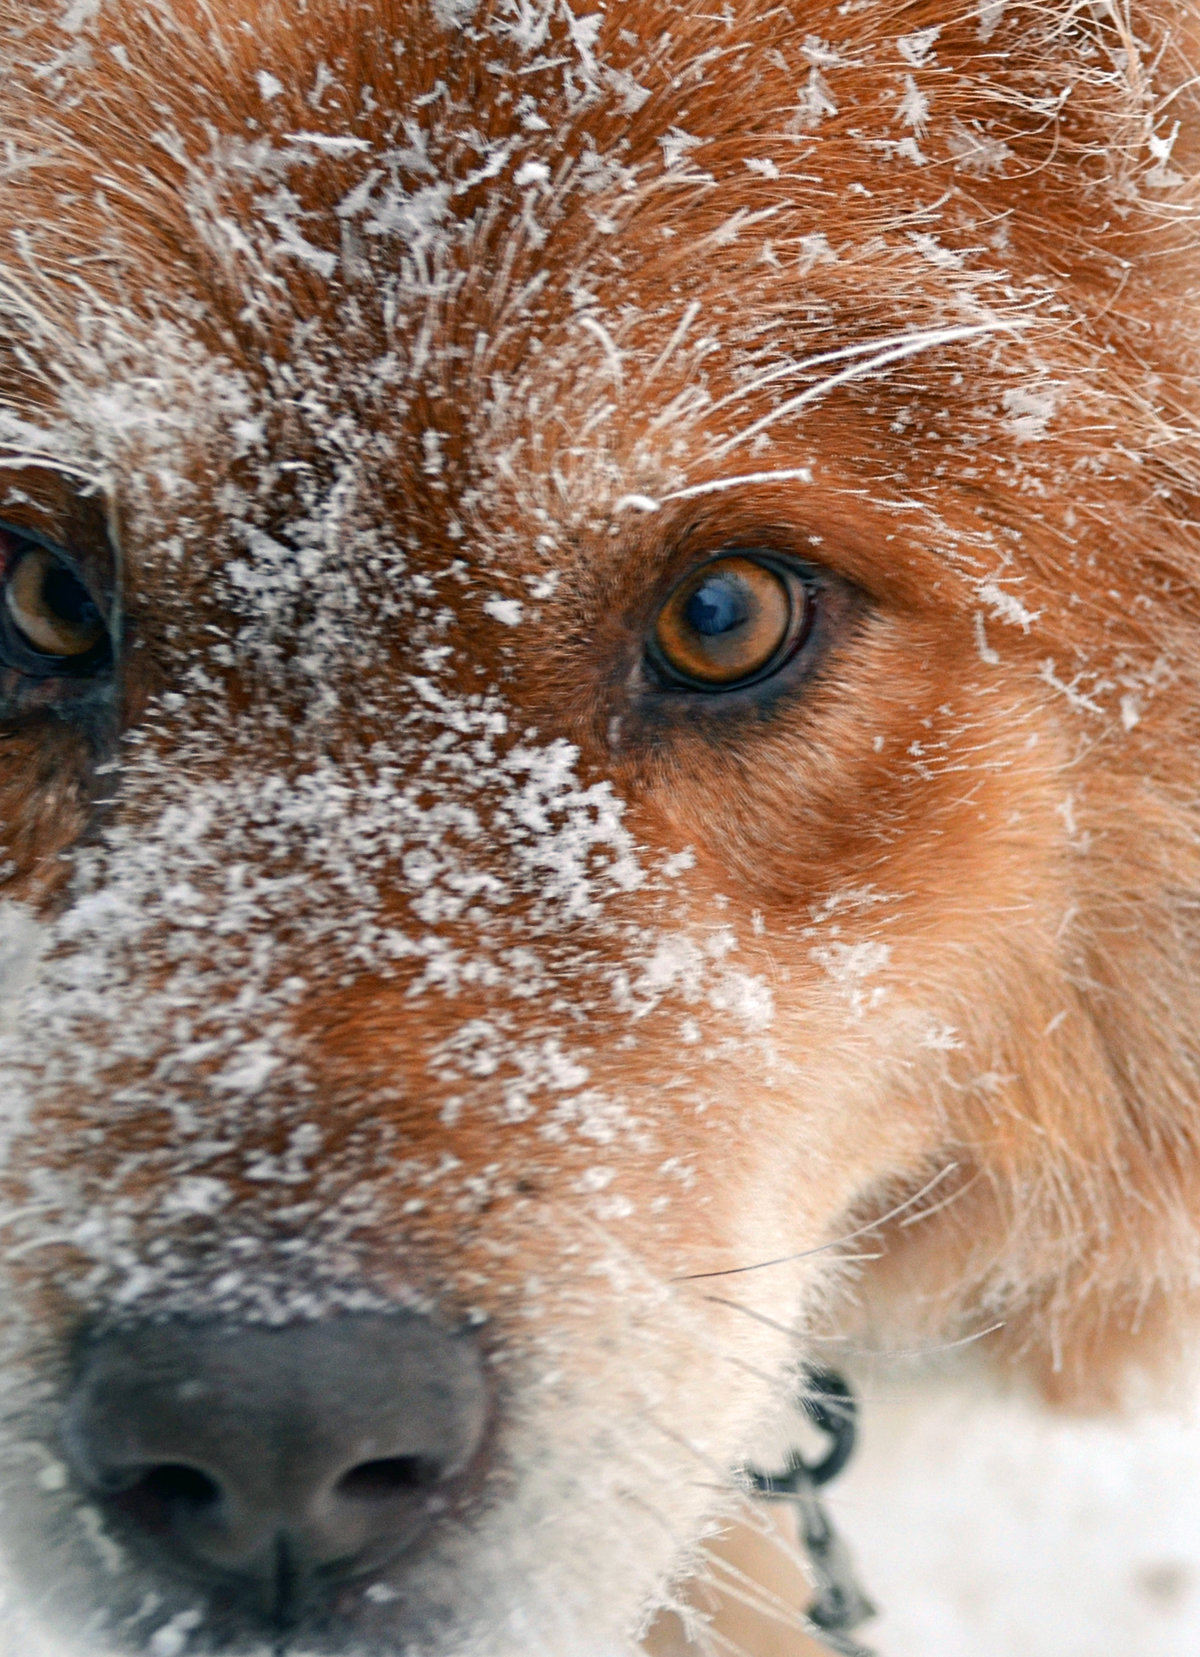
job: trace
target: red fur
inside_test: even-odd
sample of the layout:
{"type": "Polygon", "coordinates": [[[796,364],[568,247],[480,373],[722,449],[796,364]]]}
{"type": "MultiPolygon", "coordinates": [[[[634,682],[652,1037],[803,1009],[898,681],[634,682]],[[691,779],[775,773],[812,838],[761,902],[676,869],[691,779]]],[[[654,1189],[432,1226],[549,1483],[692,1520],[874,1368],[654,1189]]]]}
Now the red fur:
{"type": "MultiPolygon", "coordinates": [[[[523,1003],[483,977],[413,999],[421,961],[358,958],[338,933],[336,973],[312,962],[303,894],[229,923],[244,955],[216,1002],[237,997],[260,937],[299,985],[289,1014],[310,1094],[265,1079],[211,1166],[234,1195],[184,1248],[200,1279],[241,1228],[287,1241],[302,1196],[339,1213],[370,1185],[370,1215],[337,1241],[339,1278],[487,1313],[499,1363],[533,1364],[523,1296],[535,1275],[582,1392],[602,1373],[587,1322],[618,1317],[581,1263],[603,1233],[658,1285],[824,1246],[890,1212],[940,1173],[927,1218],[883,1226],[884,1257],[851,1276],[830,1252],[788,1280],[732,1279],[752,1309],[862,1336],[887,1326],[953,1336],[1002,1320],[994,1345],[1065,1399],[1104,1397],[1187,1328],[1198,1267],[1198,505],[1194,12],[1167,4],[1131,12],[1063,4],[725,7],[624,0],[585,22],[560,5],[533,46],[498,0],[450,27],[422,0],[183,0],[76,11],[8,4],[0,220],[4,405],[39,433],[34,467],[14,437],[3,512],[67,546],[119,543],[131,641],[113,752],[58,720],[14,725],[0,754],[0,809],[12,897],[49,917],[71,913],[75,849],[117,832],[153,850],[165,799],[318,773],[322,756],[363,791],[413,699],[417,623],[385,623],[392,547],[444,611],[445,681],[463,698],[498,686],[511,729],[575,745],[581,788],[610,784],[648,870],[690,849],[690,866],[530,933],[545,871],[483,925],[470,907],[421,923],[461,956],[540,940],[550,977],[523,1003]],[[767,547],[822,571],[822,653],[801,690],[734,711],[649,712],[630,689],[654,609],[686,570],[724,547],[767,547]],[[445,1060],[466,1023],[502,1019],[510,1042],[578,1044],[590,1087],[634,1103],[616,1139],[579,1134],[581,1079],[533,1082],[530,1111],[497,1126],[498,1071],[445,1060]],[[640,938],[672,926],[737,940],[730,962],[774,997],[764,1028],[669,973],[635,1020],[610,985],[644,983],[640,938]],[[272,566],[261,539],[322,514],[321,587],[272,566]],[[254,1176],[255,1159],[284,1157],[299,1120],[319,1123],[322,1160],[282,1193],[254,1176]],[[890,340],[899,356],[836,382],[866,351],[802,371],[785,365],[890,340]],[[346,589],[337,632],[305,630],[346,589]],[[904,357],[906,335],[942,329],[945,339],[904,357]],[[680,1032],[701,1016],[700,1064],[680,1032]],[[452,1189],[427,1173],[452,1156],[452,1189]]],[[[178,1172],[179,1129],[154,1102],[178,1043],[168,1027],[101,1082],[39,1083],[7,1177],[18,1203],[69,1177],[81,1211],[123,1214],[132,1260],[179,1242],[163,1202],[178,1172]]],[[[32,1250],[13,1275],[55,1357],[111,1291],[77,1241],[32,1250]]],[[[306,843],[250,806],[194,878],[212,926],[229,861],[281,876],[308,869],[306,843]]],[[[159,892],[130,976],[149,997],[169,983],[183,922],[159,892]]],[[[410,933],[423,886],[376,872],[370,913],[410,933]]],[[[490,877],[509,879],[517,842],[485,839],[469,853],[490,877]]],[[[711,1338],[738,1349],[746,1323],[709,1307],[711,1338]]],[[[368,903],[319,871],[313,904],[368,903]]],[[[202,1117],[218,1062],[186,1069],[202,1117]]],[[[218,983],[219,942],[196,970],[218,983]]]]}

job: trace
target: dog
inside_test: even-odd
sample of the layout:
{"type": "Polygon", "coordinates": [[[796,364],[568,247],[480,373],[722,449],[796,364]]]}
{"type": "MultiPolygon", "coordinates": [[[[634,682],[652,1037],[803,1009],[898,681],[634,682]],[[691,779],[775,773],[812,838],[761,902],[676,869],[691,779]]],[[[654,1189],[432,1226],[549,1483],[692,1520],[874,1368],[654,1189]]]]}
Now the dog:
{"type": "Polygon", "coordinates": [[[1197,13],[1184,3],[609,0],[3,0],[0,454],[4,1426],[0,1438],[6,1636],[13,1650],[130,1657],[626,1657],[634,1651],[801,1650],[803,1594],[760,1589],[784,1621],[772,1636],[703,1597],[770,1425],[807,1370],[847,1344],[972,1338],[1063,1401],[1107,1401],[1185,1342],[1198,1282],[1200,946],[1200,345],[1194,313],[1197,13]]]}

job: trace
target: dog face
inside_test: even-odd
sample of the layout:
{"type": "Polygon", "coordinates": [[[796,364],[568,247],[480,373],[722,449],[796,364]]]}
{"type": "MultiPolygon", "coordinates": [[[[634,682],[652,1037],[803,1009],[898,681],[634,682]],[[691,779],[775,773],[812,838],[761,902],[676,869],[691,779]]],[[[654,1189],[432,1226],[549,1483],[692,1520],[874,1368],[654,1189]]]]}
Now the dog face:
{"type": "Polygon", "coordinates": [[[29,6],[4,9],[2,622],[6,1168],[5,1541],[22,1649],[237,1653],[618,1653],[683,1571],[805,1341],[894,1319],[957,1332],[990,1320],[1065,1387],[1102,1384],[1118,1348],[1189,1282],[1194,1178],[1194,354],[1189,301],[1187,24],[1010,5],[713,9],[636,0],[593,14],[516,0],[29,6]],[[863,1226],[887,1248],[854,1278],[863,1226]]]}

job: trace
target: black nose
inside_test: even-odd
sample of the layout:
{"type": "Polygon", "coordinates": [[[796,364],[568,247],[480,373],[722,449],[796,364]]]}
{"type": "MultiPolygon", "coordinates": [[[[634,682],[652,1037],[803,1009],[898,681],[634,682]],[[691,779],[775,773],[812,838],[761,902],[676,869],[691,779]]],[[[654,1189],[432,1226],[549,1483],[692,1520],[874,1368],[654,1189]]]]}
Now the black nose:
{"type": "Polygon", "coordinates": [[[469,1335],[448,1333],[416,1314],[342,1316],[278,1328],[175,1321],[110,1331],[86,1344],[66,1410],[65,1439],[69,1459],[86,1486],[157,1555],[248,1600],[273,1621],[290,1622],[321,1589],[381,1565],[410,1546],[449,1507],[453,1483],[476,1463],[485,1437],[486,1393],[479,1347],[469,1335]]]}

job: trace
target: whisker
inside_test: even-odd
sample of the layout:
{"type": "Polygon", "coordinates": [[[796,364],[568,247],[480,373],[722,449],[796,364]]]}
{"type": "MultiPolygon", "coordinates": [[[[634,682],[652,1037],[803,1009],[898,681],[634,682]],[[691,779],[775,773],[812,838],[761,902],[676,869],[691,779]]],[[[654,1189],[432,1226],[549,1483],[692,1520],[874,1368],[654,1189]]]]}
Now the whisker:
{"type": "Polygon", "coordinates": [[[868,376],[893,364],[935,348],[997,333],[1009,325],[993,322],[924,331],[855,362],[783,402],[749,426],[708,451],[704,457],[710,464],[718,461],[733,449],[740,447],[784,418],[803,409],[842,384],[868,376]]]}
{"type": "Polygon", "coordinates": [[[960,1186],[931,1206],[909,1216],[900,1222],[900,1229],[908,1228],[942,1212],[966,1194],[979,1182],[981,1175],[976,1173],[960,1186]]]}
{"type": "MultiPolygon", "coordinates": [[[[706,1565],[709,1572],[720,1579],[712,1582],[712,1587],[726,1600],[732,1600],[787,1628],[800,1632],[809,1632],[812,1626],[804,1612],[756,1582],[746,1573],[724,1559],[706,1554],[706,1565]]],[[[800,1560],[796,1559],[797,1571],[801,1570],[800,1560]]]]}
{"type": "Polygon", "coordinates": [[[952,1161],[915,1193],[891,1210],[842,1237],[788,1255],[749,1265],[708,1272],[685,1274],[670,1280],[674,1282],[707,1280],[743,1274],[793,1262],[835,1249],[877,1230],[911,1209],[961,1165],[952,1161]]]}
{"type": "MultiPolygon", "coordinates": [[[[778,1627],[809,1635],[814,1633],[813,1625],[802,1609],[755,1579],[730,1561],[706,1548],[690,1586],[695,1599],[667,1606],[679,1620],[689,1649],[702,1653],[729,1652],[741,1657],[752,1657],[751,1650],[720,1629],[713,1621],[723,1605],[740,1605],[778,1627]]],[[[810,1593],[802,1558],[775,1525],[755,1511],[758,1503],[735,1516],[738,1522],[781,1556],[796,1572],[799,1592],[810,1593]]]]}
{"type": "MultiPolygon", "coordinates": [[[[738,1353],[732,1352],[706,1332],[694,1328],[690,1318],[673,1326],[677,1333],[684,1335],[690,1344],[709,1359],[730,1366],[741,1374],[750,1376],[774,1390],[779,1386],[779,1375],[764,1370],[738,1353]]],[[[663,1280],[648,1269],[645,1262],[631,1250],[623,1248],[619,1251],[626,1270],[636,1269],[644,1280],[659,1288],[673,1288],[676,1284],[690,1281],[685,1277],[663,1280]]],[[[596,1235],[609,1252],[614,1248],[613,1239],[592,1216],[574,1217],[596,1235]]],[[[686,1312],[688,1301],[684,1297],[672,1295],[671,1306],[681,1313],[686,1312]]]]}
{"type": "MultiPolygon", "coordinates": [[[[706,452],[704,459],[712,464],[781,420],[809,405],[837,387],[933,348],[1008,331],[1018,331],[1024,324],[1017,320],[995,321],[889,336],[883,340],[848,346],[793,363],[780,365],[711,405],[708,415],[757,392],[766,384],[833,362],[851,359],[849,366],[788,399],[752,424],[706,452]]],[[[613,510],[618,513],[631,509],[649,513],[659,510],[665,504],[693,499],[742,487],[791,482],[812,483],[811,468],[802,466],[741,474],[673,490],[658,498],[634,491],[618,499],[613,510]]]]}
{"type": "Polygon", "coordinates": [[[706,1625],[703,1630],[704,1648],[704,1657],[711,1653],[715,1657],[719,1651],[729,1653],[731,1657],[753,1657],[742,1644],[733,1640],[711,1625],[706,1625]]]}
{"type": "MultiPolygon", "coordinates": [[[[922,1344],[909,1348],[872,1348],[853,1345],[846,1336],[813,1334],[799,1329],[728,1298],[707,1294],[703,1299],[708,1303],[718,1305],[742,1314],[753,1321],[807,1345],[838,1345],[850,1356],[879,1362],[921,1359],[965,1348],[1005,1328],[1003,1319],[954,1340],[922,1344]]],[[[816,1388],[806,1387],[803,1396],[819,1401],[832,1415],[849,1409],[844,1399],[816,1388]]],[[[869,1395],[875,1399],[885,1394],[872,1387],[869,1395]]]]}
{"type": "MultiPolygon", "coordinates": [[[[751,1320],[787,1336],[794,1341],[809,1340],[807,1333],[735,1301],[714,1295],[704,1295],[703,1299],[708,1303],[722,1306],[741,1313],[751,1320]]],[[[839,1394],[828,1393],[813,1385],[805,1385],[802,1394],[796,1403],[802,1403],[804,1399],[810,1399],[823,1404],[831,1415],[843,1414],[851,1417],[854,1413],[854,1406],[839,1394]]],[[[882,1357],[893,1354],[877,1354],[882,1357]]]]}
{"type": "MultiPolygon", "coordinates": [[[[800,1330],[735,1301],[715,1295],[705,1295],[704,1301],[731,1309],[773,1330],[814,1345],[838,1345],[850,1355],[870,1359],[887,1360],[924,1357],[958,1349],[976,1343],[1006,1326],[1003,1319],[981,1329],[951,1341],[923,1344],[909,1348],[872,1348],[853,1345],[846,1336],[815,1334],[800,1330]]],[[[816,1391],[808,1394],[827,1403],[835,1409],[839,1401],[816,1391]]]]}
{"type": "Polygon", "coordinates": [[[717,1295],[708,1294],[701,1298],[707,1303],[722,1306],[739,1312],[754,1321],[794,1339],[798,1337],[799,1331],[792,1325],[783,1322],[737,1302],[717,1295]]]}
{"type": "Polygon", "coordinates": [[[793,378],[838,362],[851,360],[914,342],[920,336],[911,329],[906,331],[859,343],[846,345],[816,354],[810,357],[788,361],[767,370],[709,405],[705,413],[710,416],[745,400],[767,386],[784,379],[793,378]]]}
{"type": "Polygon", "coordinates": [[[34,467],[86,482],[96,484],[98,480],[94,471],[71,463],[51,454],[32,450],[11,451],[0,444],[0,452],[5,470],[18,470],[34,467]]]}
{"type": "Polygon", "coordinates": [[[895,1359],[921,1358],[959,1349],[969,1346],[1004,1328],[1005,1320],[1001,1319],[982,1329],[951,1341],[917,1346],[905,1349],[887,1349],[877,1352],[863,1353],[867,1356],[890,1360],[895,1359]]]}
{"type": "MultiPolygon", "coordinates": [[[[686,500],[723,492],[740,487],[773,483],[794,482],[811,483],[814,478],[810,467],[804,466],[739,475],[712,481],[671,492],[663,496],[656,506],[676,501],[686,500]]],[[[631,497],[624,497],[624,501],[628,501],[631,497]]]]}

